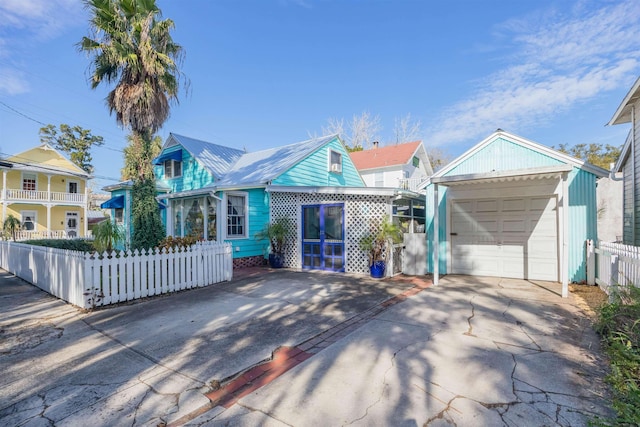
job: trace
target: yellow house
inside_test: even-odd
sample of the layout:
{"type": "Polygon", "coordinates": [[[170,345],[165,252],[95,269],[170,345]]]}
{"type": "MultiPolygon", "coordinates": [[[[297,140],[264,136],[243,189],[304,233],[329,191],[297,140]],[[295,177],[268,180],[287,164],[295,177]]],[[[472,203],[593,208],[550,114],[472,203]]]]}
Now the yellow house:
{"type": "Polygon", "coordinates": [[[2,182],[0,203],[2,207],[2,222],[10,215],[19,219],[21,224],[19,239],[46,238],[71,238],[87,236],[88,224],[87,212],[88,204],[88,190],[87,183],[91,176],[49,145],[44,144],[1,160],[2,182]]]}

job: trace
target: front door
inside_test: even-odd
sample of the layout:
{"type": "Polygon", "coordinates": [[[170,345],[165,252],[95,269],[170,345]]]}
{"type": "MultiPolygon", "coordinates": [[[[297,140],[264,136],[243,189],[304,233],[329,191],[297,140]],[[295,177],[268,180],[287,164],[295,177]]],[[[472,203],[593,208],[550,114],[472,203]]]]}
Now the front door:
{"type": "Polygon", "coordinates": [[[69,238],[78,238],[78,218],[79,220],[78,212],[66,212],[66,225],[65,230],[69,238]]]}
{"type": "Polygon", "coordinates": [[[302,250],[302,267],[306,269],[316,269],[345,272],[344,237],[344,204],[332,204],[330,205],[309,205],[302,208],[303,223],[302,250]]]}

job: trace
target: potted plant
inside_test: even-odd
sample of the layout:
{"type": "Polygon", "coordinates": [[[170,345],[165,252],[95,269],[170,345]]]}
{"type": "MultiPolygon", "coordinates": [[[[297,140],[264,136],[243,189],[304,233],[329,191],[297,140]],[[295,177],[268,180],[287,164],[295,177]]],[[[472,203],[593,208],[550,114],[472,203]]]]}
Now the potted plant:
{"type": "Polygon", "coordinates": [[[370,273],[372,278],[381,278],[385,276],[386,266],[387,259],[391,256],[394,244],[402,242],[402,231],[397,225],[392,223],[387,216],[381,222],[372,224],[371,231],[361,238],[359,244],[361,249],[368,252],[370,273]]]}
{"type": "Polygon", "coordinates": [[[286,244],[286,240],[293,229],[293,225],[290,219],[285,217],[280,217],[267,224],[264,229],[256,234],[255,238],[259,240],[268,239],[270,247],[269,263],[272,268],[282,268],[284,260],[284,248],[286,244]]]}

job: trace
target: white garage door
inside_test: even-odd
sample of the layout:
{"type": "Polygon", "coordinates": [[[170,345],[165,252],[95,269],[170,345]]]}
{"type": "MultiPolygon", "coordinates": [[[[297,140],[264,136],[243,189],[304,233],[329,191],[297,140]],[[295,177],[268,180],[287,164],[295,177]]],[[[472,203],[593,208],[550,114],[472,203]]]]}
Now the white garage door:
{"type": "Polygon", "coordinates": [[[451,246],[451,264],[453,273],[557,281],[558,277],[557,201],[554,197],[502,198],[452,201],[450,236],[451,246]]]}

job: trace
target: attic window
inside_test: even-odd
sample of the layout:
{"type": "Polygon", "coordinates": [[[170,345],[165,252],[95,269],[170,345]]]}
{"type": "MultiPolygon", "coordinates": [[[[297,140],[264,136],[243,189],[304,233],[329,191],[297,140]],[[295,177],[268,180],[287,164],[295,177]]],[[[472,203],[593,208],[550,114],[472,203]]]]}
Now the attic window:
{"type": "Polygon", "coordinates": [[[336,151],[330,150],[329,159],[329,171],[332,172],[337,173],[341,173],[342,171],[342,154],[336,151]]]}
{"type": "Polygon", "coordinates": [[[182,176],[182,162],[175,160],[165,160],[164,163],[164,172],[166,178],[174,178],[182,176]]]}
{"type": "Polygon", "coordinates": [[[412,163],[414,167],[419,167],[420,161],[418,157],[416,156],[414,156],[412,160],[412,163]]]}

